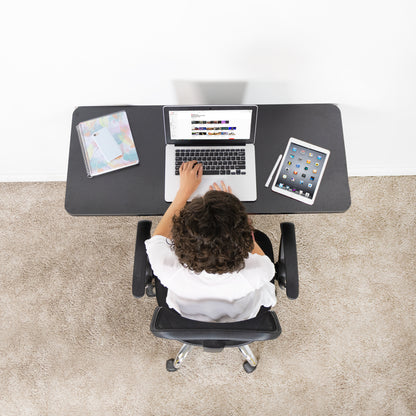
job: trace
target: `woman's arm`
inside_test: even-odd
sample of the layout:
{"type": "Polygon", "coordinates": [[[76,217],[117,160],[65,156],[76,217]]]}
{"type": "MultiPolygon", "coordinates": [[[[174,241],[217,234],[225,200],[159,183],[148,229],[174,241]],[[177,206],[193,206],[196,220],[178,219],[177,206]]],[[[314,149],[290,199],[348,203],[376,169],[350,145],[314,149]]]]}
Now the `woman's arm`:
{"type": "Polygon", "coordinates": [[[254,243],[254,248],[251,253],[254,254],[256,254],[264,256],[266,254],[263,251],[254,239],[253,237],[254,243]]]}
{"type": "Polygon", "coordinates": [[[261,248],[256,241],[254,236],[254,232],[253,231],[252,235],[254,246],[254,247],[251,253],[254,254],[256,254],[264,256],[265,254],[261,248]]]}
{"type": "Polygon", "coordinates": [[[179,170],[180,176],[180,187],[173,201],[165,213],[154,231],[153,235],[161,235],[171,239],[172,219],[185,205],[190,196],[191,196],[198,187],[202,180],[203,168],[201,164],[196,161],[190,161],[182,164],[179,170]]]}

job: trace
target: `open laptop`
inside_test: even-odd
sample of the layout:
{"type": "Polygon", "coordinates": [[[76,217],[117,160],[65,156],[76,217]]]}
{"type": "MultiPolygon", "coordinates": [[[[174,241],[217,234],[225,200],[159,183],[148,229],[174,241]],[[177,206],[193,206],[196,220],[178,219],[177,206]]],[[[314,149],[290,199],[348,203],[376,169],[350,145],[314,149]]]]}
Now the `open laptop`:
{"type": "Polygon", "coordinates": [[[257,200],[255,153],[254,147],[257,116],[257,105],[242,105],[240,106],[194,106],[190,107],[172,106],[163,107],[166,147],[165,170],[165,200],[169,202],[173,201],[180,184],[179,168],[184,161],[195,160],[203,164],[203,175],[201,184],[190,199],[204,194],[209,190],[209,186],[216,182],[220,187],[220,180],[224,181],[226,185],[231,187],[233,193],[242,201],[253,201],[257,200]]]}

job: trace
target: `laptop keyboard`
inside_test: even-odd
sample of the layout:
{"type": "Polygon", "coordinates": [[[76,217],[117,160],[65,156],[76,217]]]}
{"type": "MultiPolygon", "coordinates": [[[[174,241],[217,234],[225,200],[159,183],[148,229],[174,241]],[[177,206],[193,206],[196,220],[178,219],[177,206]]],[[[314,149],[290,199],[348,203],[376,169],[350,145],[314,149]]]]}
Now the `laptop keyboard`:
{"type": "Polygon", "coordinates": [[[188,161],[195,160],[203,164],[203,175],[246,175],[246,165],[245,148],[227,148],[223,149],[217,148],[211,149],[197,148],[191,149],[175,149],[175,175],[179,175],[179,169],[182,163],[188,161]]]}

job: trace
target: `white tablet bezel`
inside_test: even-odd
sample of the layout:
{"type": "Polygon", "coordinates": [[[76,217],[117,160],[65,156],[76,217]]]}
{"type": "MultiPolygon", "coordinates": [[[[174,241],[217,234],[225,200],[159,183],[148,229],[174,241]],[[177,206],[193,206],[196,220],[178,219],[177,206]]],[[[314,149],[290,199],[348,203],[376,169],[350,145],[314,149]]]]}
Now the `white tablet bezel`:
{"type": "Polygon", "coordinates": [[[312,206],[315,201],[319,188],[330,154],[329,150],[312,144],[296,138],[291,137],[288,142],[285,152],[283,156],[274,181],[271,189],[275,192],[279,193],[312,206]],[[278,178],[283,167],[283,161],[285,161],[290,148],[293,144],[305,147],[305,148],[323,153],[326,155],[319,177],[312,199],[300,195],[286,190],[277,186],[276,185],[278,178]]]}

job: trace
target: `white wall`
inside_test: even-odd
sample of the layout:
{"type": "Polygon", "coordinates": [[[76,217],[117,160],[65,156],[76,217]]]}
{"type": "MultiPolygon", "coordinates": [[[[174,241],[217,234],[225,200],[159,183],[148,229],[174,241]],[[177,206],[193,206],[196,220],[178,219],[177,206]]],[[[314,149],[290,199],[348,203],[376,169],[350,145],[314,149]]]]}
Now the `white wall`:
{"type": "Polygon", "coordinates": [[[415,6],[413,1],[299,0],[271,1],[216,0],[205,2],[179,0],[165,1],[119,1],[91,0],[64,2],[41,0],[11,3],[3,7],[0,33],[2,58],[0,68],[1,91],[0,180],[66,180],[71,117],[74,107],[82,105],[142,104],[178,104],[177,85],[182,81],[239,81],[247,83],[243,103],[300,103],[331,102],[339,104],[342,112],[349,171],[349,175],[383,175],[416,174],[416,130],[415,126],[416,60],[415,6]]]}

